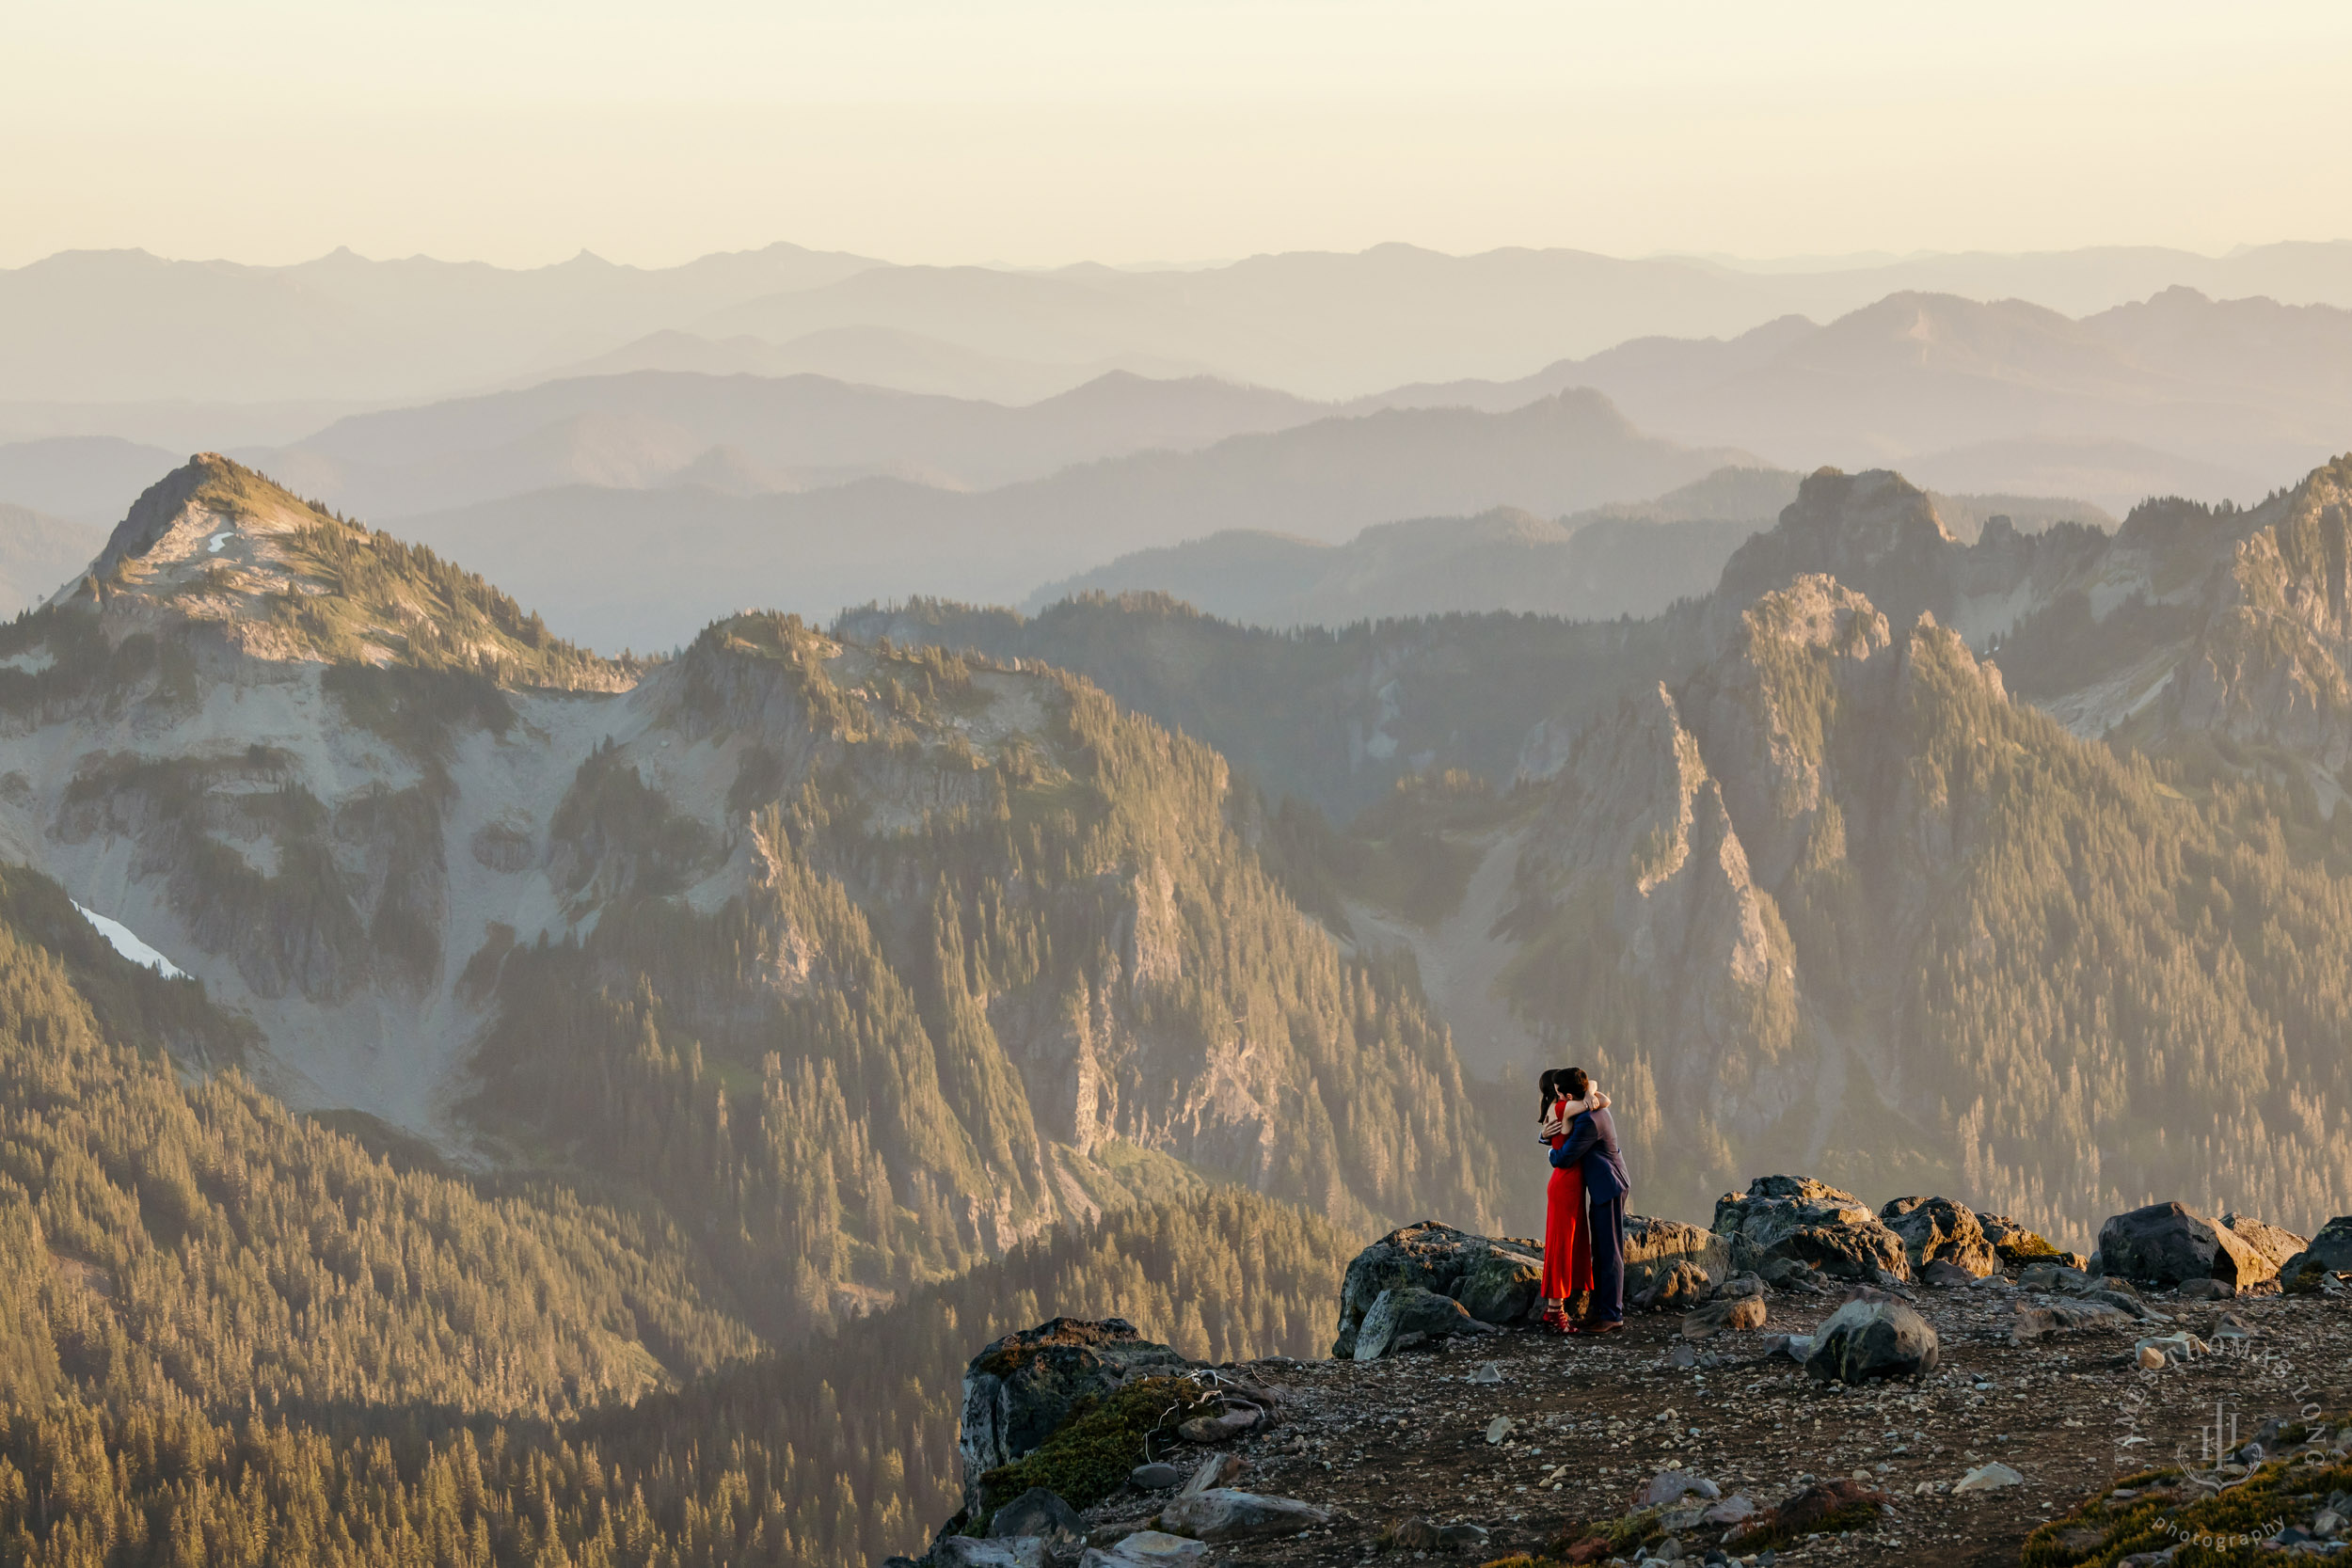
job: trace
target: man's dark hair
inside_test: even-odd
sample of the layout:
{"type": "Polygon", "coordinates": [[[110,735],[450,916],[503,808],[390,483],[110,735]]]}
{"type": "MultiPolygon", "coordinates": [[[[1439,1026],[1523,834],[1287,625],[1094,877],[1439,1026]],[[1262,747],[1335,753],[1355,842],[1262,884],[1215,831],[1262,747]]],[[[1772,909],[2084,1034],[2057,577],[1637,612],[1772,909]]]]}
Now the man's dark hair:
{"type": "Polygon", "coordinates": [[[1581,1068],[1570,1068],[1562,1074],[1561,1088],[1566,1098],[1572,1101],[1581,1101],[1587,1097],[1590,1087],[1590,1079],[1586,1070],[1581,1068]]]}

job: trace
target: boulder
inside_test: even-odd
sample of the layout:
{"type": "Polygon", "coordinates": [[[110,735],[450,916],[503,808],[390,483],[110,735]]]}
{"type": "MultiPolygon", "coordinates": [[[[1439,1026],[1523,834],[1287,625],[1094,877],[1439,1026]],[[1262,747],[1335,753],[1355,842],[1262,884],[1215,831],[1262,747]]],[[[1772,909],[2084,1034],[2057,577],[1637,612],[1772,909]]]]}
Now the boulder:
{"type": "Polygon", "coordinates": [[[1805,1364],[1806,1371],[1817,1380],[1858,1384],[1876,1379],[1915,1375],[1934,1370],[1940,1357],[1940,1345],[1934,1330],[1915,1311],[1899,1300],[1850,1301],[1816,1329],[1805,1364]]]}
{"type": "Polygon", "coordinates": [[[1164,1462],[1152,1462],[1136,1466],[1130,1473],[1130,1484],[1141,1490],[1161,1490],[1180,1485],[1184,1479],[1184,1473],[1175,1466],[1164,1462]]]}
{"type": "Polygon", "coordinates": [[[1809,1178],[1773,1176],[1756,1179],[1744,1195],[1726,1195],[1717,1202],[1711,1228],[1729,1242],[1734,1265],[1772,1276],[1762,1264],[1786,1259],[1834,1276],[1874,1284],[1883,1273],[1901,1281],[1911,1278],[1910,1259],[1903,1241],[1855,1196],[1809,1178]]]}
{"type": "Polygon", "coordinates": [[[1646,1285],[1629,1298],[1635,1307],[1657,1310],[1686,1310],[1708,1299],[1713,1288],[1708,1275],[1700,1266],[1682,1258],[1653,1263],[1646,1285]]]}
{"type": "Polygon", "coordinates": [[[2317,1291],[2321,1277],[2352,1271],[2352,1216],[2340,1216],[2329,1220],[2302,1250],[2281,1262],[2279,1271],[2281,1288],[2291,1291],[2317,1291]]]}
{"type": "Polygon", "coordinates": [[[1942,1288],[1966,1287],[1984,1276],[1944,1259],[1933,1259],[1917,1271],[1918,1282],[1931,1287],[1942,1288]]]}
{"type": "MultiPolygon", "coordinates": [[[[2290,1259],[2306,1250],[2310,1244],[2309,1240],[2286,1229],[2251,1217],[2225,1212],[2217,1224],[2231,1231],[2268,1263],[2274,1275],[2290,1259]]],[[[2241,1279],[2235,1282],[2241,1287],[2257,1281],[2241,1279]]]]}
{"type": "Polygon", "coordinates": [[[1974,1278],[1988,1275],[1997,1268],[1997,1259],[1974,1211],[1947,1197],[1914,1197],[1896,1198],[1882,1208],[1878,1217],[1903,1241],[1912,1273],[1917,1276],[1930,1262],[1940,1260],[1967,1271],[1974,1278]]]}
{"type": "Polygon", "coordinates": [[[1464,1272],[1453,1293],[1471,1318],[1489,1323],[1503,1324],[1525,1321],[1538,1307],[1544,1265],[1540,1257],[1497,1243],[1477,1255],[1464,1272]]]}
{"type": "Polygon", "coordinates": [[[1066,1562],[1079,1555],[1086,1544],[1088,1528],[1083,1518],[1058,1495],[1043,1487],[1033,1487],[996,1510],[991,1519],[987,1534],[993,1542],[1037,1538],[1041,1544],[1043,1556],[1048,1562],[1066,1562]]]}
{"type": "Polygon", "coordinates": [[[2273,1276],[2278,1268],[2231,1229],[2190,1211],[2177,1202],[2163,1202],[2110,1217],[2100,1230],[2099,1256],[2106,1275],[2157,1287],[2172,1287],[2193,1278],[2217,1277],[2241,1287],[2273,1276]]]}
{"type": "Polygon", "coordinates": [[[1744,1331],[1762,1328],[1767,1319],[1766,1306],[1760,1294],[1723,1298],[1700,1307],[1686,1315],[1681,1325],[1681,1334],[1685,1338],[1695,1339],[1728,1331],[1744,1331]]]}
{"type": "Polygon", "coordinates": [[[1129,1532],[1107,1548],[1088,1550],[1079,1560],[1079,1568],[1191,1568],[1206,1560],[1206,1543],[1151,1529],[1129,1532]]]}
{"type": "Polygon", "coordinates": [[[1692,1495],[1711,1501],[1722,1497],[1720,1486],[1712,1481],[1682,1468],[1672,1468],[1657,1474],[1637,1495],[1634,1504],[1636,1510],[1671,1506],[1692,1495]]]}
{"type": "Polygon", "coordinates": [[[1424,1343],[1463,1335],[1499,1333],[1498,1329],[1470,1316],[1458,1301],[1420,1287],[1405,1287],[1382,1291],[1362,1320],[1354,1337],[1353,1359],[1366,1361],[1424,1343]]]}
{"type": "Polygon", "coordinates": [[[1045,1542],[1034,1536],[985,1540],[950,1534],[937,1542],[930,1552],[933,1568],[1045,1568],[1045,1542]]]}
{"type": "Polygon", "coordinates": [[[2021,1288],[2032,1291],[2061,1291],[2071,1292],[2081,1292],[2091,1289],[2091,1277],[2083,1272],[2054,1260],[2041,1260],[2028,1265],[2022,1270],[2018,1282],[2021,1288]]]}
{"type": "Polygon", "coordinates": [[[1247,1406],[1232,1406],[1218,1414],[1192,1418],[1180,1424],[1177,1433],[1185,1441],[1201,1444],[1216,1444],[1225,1442],[1248,1431],[1259,1423],[1259,1411],[1247,1406]]]}
{"type": "Polygon", "coordinates": [[[1711,1282],[1723,1279],[1732,1270],[1728,1240],[1708,1229],[1681,1222],[1645,1216],[1629,1216],[1624,1243],[1625,1287],[1629,1299],[1637,1295],[1675,1263],[1688,1263],[1704,1273],[1711,1282]]]}
{"type": "Polygon", "coordinates": [[[1716,1293],[1718,1297],[1763,1296],[1767,1288],[1762,1278],[1753,1272],[1742,1272],[1731,1275],[1717,1287],[1716,1293]]]}
{"type": "Polygon", "coordinates": [[[2044,1238],[2006,1215],[1979,1212],[1976,1217],[1981,1229],[2000,1262],[2012,1267],[2021,1267],[2040,1259],[2065,1260],[2073,1256],[2062,1253],[2044,1238]]]}
{"type": "Polygon", "coordinates": [[[1362,1323],[1383,1291],[1413,1287],[1449,1297],[1460,1297],[1476,1266],[1497,1250],[1508,1255],[1508,1263],[1485,1271],[1477,1287],[1478,1299],[1473,1314],[1485,1322],[1509,1322],[1525,1315],[1527,1305],[1518,1301],[1515,1283],[1522,1270],[1533,1268],[1540,1289],[1540,1249],[1473,1234],[1434,1222],[1423,1222],[1392,1231],[1365,1248],[1350,1262],[1343,1282],[1339,1324],[1330,1354],[1339,1360],[1354,1357],[1362,1323]]]}
{"type": "Polygon", "coordinates": [[[1327,1511],[1294,1498],[1260,1495],[1234,1489],[1219,1488],[1178,1498],[1161,1511],[1160,1522],[1170,1529],[1211,1544],[1288,1536],[1329,1522],[1327,1511]]]}
{"type": "Polygon", "coordinates": [[[2177,1290],[2182,1300],[2200,1301],[2230,1299],[2237,1295],[2237,1287],[2230,1282],[2217,1278],[2208,1277],[2185,1281],[2177,1290]]]}
{"type": "Polygon", "coordinates": [[[1058,1318],[1040,1326],[1008,1335],[986,1346],[966,1367],[958,1449],[962,1462],[967,1513],[977,1512],[979,1478],[1034,1450],[1067,1420],[1073,1407],[1080,1399],[1098,1399],[1136,1377],[1182,1373],[1191,1363],[1169,1347],[1144,1339],[1133,1324],[1119,1317],[1096,1321],[1058,1318]]]}

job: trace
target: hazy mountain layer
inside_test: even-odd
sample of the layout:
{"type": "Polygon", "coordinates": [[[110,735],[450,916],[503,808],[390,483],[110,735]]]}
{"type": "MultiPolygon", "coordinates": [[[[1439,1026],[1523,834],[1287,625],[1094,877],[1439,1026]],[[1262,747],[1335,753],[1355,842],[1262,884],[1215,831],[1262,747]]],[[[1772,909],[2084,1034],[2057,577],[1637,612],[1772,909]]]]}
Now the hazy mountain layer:
{"type": "MultiPolygon", "coordinates": [[[[1680,257],[1627,261],[1571,251],[1501,250],[1457,258],[1391,244],[1356,254],[1290,253],[1178,272],[1129,272],[1088,264],[1032,274],[967,267],[898,267],[781,245],[656,271],[618,266],[587,257],[524,272],[420,258],[371,262],[343,251],[290,268],[164,261],[137,252],[75,252],[0,274],[0,398],[74,401],[354,399],[367,402],[449,396],[607,355],[665,328],[721,341],[744,337],[788,348],[818,334],[879,332],[934,340],[981,358],[1220,375],[1316,397],[1358,397],[1406,383],[1523,377],[1543,365],[1645,336],[1733,337],[1791,313],[1824,322],[1901,291],[1945,293],[1980,300],[2026,299],[2069,315],[2090,315],[2182,284],[2217,297],[2352,306],[2352,245],[2262,245],[2219,260],[2156,248],[2114,247],[2027,256],[1953,255],[1830,270],[1758,270],[1680,257]]],[[[944,390],[926,355],[901,390],[944,390]]],[[[891,372],[886,358],[865,360],[856,374],[891,372]]],[[[1804,451],[1788,459],[1808,465],[1833,453],[1804,451]]],[[[844,366],[791,364],[830,374],[844,366]]]]}
{"type": "Polygon", "coordinates": [[[102,530],[48,516],[29,509],[0,503],[0,615],[12,615],[40,603],[87,563],[104,539],[102,530]]]}
{"type": "Polygon", "coordinates": [[[2216,299],[2177,287],[2077,318],[2014,297],[1989,303],[1947,293],[1895,293],[1819,326],[1798,317],[1773,321],[1730,340],[1637,339],[1512,382],[1405,388],[1370,401],[1385,406],[1429,404],[1512,406],[1528,397],[1582,385],[1605,391],[1638,424],[1685,440],[1740,445],[1783,464],[1871,466],[1899,460],[1913,478],[1943,488],[2083,496],[2119,513],[2152,493],[2249,499],[2267,486],[2263,475],[2304,470],[2334,451],[2352,418],[2352,313],[2343,304],[2282,305],[2269,298],[2216,299]]]}
{"type": "Polygon", "coordinates": [[[1593,393],[1545,399],[1504,416],[1439,408],[1325,419],[1276,433],[1232,436],[1194,452],[1149,451],[1072,467],[1042,479],[967,495],[882,479],[803,494],[738,498],[696,487],[639,493],[573,487],[407,519],[403,529],[531,599],[566,634],[612,646],[675,646],[711,617],[755,603],[828,617],[843,605],[918,594],[1008,604],[1069,568],[1225,527],[1248,527],[1337,540],[1396,516],[1466,515],[1503,503],[1551,515],[1658,494],[1739,459],[1739,453],[1684,448],[1642,436],[1593,393]]]}
{"type": "Polygon", "coordinates": [[[1119,372],[1025,407],[855,387],[816,376],[706,375],[651,371],[550,382],[529,388],[346,419],[291,447],[248,455],[304,494],[376,517],[403,517],[569,483],[629,489],[691,483],[742,494],[811,489],[880,473],[947,489],[983,489],[1042,477],[1069,466],[1148,449],[1189,451],[1240,433],[1286,429],[1323,416],[1325,409],[1287,395],[1210,380],[1152,381],[1119,372]]]}

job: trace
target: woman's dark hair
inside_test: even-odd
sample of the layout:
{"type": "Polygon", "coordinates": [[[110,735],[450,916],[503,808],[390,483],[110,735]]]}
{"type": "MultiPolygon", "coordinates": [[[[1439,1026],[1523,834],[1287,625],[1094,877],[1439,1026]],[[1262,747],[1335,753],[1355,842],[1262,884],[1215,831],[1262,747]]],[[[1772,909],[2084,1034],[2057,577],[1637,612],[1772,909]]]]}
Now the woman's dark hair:
{"type": "Polygon", "coordinates": [[[1552,1101],[1557,1098],[1558,1081],[1564,1069],[1553,1069],[1543,1070],[1539,1076],[1539,1117],[1548,1114],[1552,1101]]]}

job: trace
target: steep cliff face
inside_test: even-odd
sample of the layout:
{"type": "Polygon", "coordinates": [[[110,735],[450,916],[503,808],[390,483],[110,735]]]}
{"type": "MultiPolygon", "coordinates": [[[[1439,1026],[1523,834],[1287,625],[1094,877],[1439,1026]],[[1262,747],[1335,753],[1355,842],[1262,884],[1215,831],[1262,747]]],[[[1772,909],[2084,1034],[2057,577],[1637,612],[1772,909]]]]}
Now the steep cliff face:
{"type": "Polygon", "coordinates": [[[559,642],[498,592],[427,554],[316,511],[231,463],[201,458],[145,496],[84,579],[38,614],[0,630],[0,843],[145,937],[260,1026],[254,1070],[299,1105],[362,1109],[490,1163],[556,1161],[639,1180],[709,1227],[713,1253],[787,1325],[962,1265],[1059,1219],[1227,1180],[1308,1202],[1353,1228],[1435,1209],[1488,1212],[1494,1156],[1470,1118],[1451,1043],[1399,976],[1354,963],[1283,898],[1230,825],[1224,760],[1055,672],[820,636],[794,620],[748,614],[712,628],[680,659],[656,666],[603,659],[559,642]]]}
{"type": "Polygon", "coordinates": [[[2339,772],[2352,758],[2352,457],[2316,470],[2272,510],[2281,515],[2237,545],[2201,640],[2176,676],[2169,705],[2175,725],[2187,730],[2215,730],[2245,743],[2274,746],[2339,772]]]}

